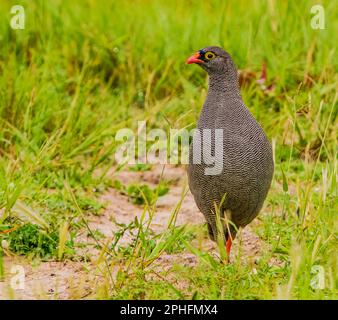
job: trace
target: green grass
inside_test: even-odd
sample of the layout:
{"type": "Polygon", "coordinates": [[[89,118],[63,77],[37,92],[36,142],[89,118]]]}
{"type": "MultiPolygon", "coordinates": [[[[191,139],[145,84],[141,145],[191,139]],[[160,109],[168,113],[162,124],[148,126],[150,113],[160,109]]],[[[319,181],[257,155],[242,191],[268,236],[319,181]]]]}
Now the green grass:
{"type": "MultiPolygon", "coordinates": [[[[160,299],[164,298],[193,299],[337,299],[337,109],[338,67],[336,37],[338,26],[338,11],[334,1],[321,1],[325,9],[326,30],[312,30],[310,8],[319,1],[136,1],[17,1],[1,0],[0,20],[0,231],[15,228],[13,232],[0,234],[0,241],[9,241],[9,250],[15,253],[55,260],[68,259],[82,260],[72,241],[81,230],[86,230],[96,239],[108,276],[112,265],[119,265],[120,271],[99,285],[94,296],[98,298],[160,299]],[[137,237],[128,247],[112,242],[106,247],[98,235],[88,227],[88,218],[100,215],[105,205],[99,202],[99,196],[114,184],[106,173],[115,165],[114,152],[117,146],[114,140],[117,129],[126,127],[137,129],[137,120],[146,120],[148,128],[194,128],[206,93],[206,75],[197,67],[183,64],[190,53],[207,45],[221,45],[230,53],[247,80],[241,89],[244,101],[273,142],[276,168],[271,190],[262,213],[252,229],[268,247],[254,264],[235,261],[230,265],[223,265],[215,255],[203,251],[194,238],[206,239],[206,231],[202,226],[196,229],[175,227],[178,205],[165,232],[154,234],[149,228],[149,222],[156,213],[156,200],[163,185],[162,180],[155,189],[144,184],[122,187],[131,200],[144,207],[143,219],[119,226],[120,233],[131,232],[137,237]],[[179,262],[167,271],[155,269],[161,254],[181,254],[189,251],[198,257],[200,263],[192,268],[179,262]],[[9,26],[10,6],[21,3],[26,9],[26,30],[12,30],[9,26]],[[267,65],[267,86],[274,85],[274,91],[264,90],[247,76],[252,72],[258,79],[263,62],[267,65]],[[316,290],[312,285],[317,265],[325,271],[325,288],[316,290]],[[282,261],[281,265],[271,265],[272,258],[282,261]]],[[[129,170],[143,172],[152,168],[140,165],[129,170]]],[[[0,278],[3,274],[2,259],[4,252],[0,251],[0,278]]]]}

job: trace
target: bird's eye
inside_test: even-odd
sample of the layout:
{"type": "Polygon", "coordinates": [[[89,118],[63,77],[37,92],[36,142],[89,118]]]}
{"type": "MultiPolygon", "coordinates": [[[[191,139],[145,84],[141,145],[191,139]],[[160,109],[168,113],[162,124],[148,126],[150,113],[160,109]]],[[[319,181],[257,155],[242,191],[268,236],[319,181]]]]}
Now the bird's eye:
{"type": "Polygon", "coordinates": [[[210,60],[214,58],[215,58],[216,55],[212,52],[206,52],[205,54],[205,58],[208,60],[210,60]]]}

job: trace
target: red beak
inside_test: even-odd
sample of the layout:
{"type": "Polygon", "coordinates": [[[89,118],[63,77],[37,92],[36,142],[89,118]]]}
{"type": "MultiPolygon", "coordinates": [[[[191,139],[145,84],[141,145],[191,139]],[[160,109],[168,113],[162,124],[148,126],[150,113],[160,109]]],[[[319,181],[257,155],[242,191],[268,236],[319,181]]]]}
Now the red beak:
{"type": "Polygon", "coordinates": [[[204,63],[203,60],[199,59],[201,56],[199,52],[196,53],[187,59],[186,64],[191,64],[195,63],[199,64],[204,63]]]}

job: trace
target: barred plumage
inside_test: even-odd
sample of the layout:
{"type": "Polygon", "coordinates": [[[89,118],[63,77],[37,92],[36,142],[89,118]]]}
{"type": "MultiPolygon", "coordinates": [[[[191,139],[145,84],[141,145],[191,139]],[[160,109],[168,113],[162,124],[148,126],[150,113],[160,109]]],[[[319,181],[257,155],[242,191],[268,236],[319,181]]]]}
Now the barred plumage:
{"type": "MultiPolygon", "coordinates": [[[[199,208],[207,220],[211,237],[215,239],[216,231],[216,221],[214,212],[214,203],[220,204],[222,197],[226,194],[221,211],[222,216],[226,210],[231,217],[231,221],[235,224],[237,228],[246,226],[256,217],[261,209],[270,187],[274,169],[272,151],[271,146],[263,130],[244,104],[241,97],[238,83],[237,70],[229,54],[219,47],[209,47],[199,51],[201,60],[190,60],[197,63],[209,73],[209,85],[208,94],[197,125],[197,130],[210,129],[223,129],[223,142],[222,173],[217,175],[205,175],[205,168],[209,167],[206,163],[194,164],[192,156],[192,148],[197,145],[194,137],[190,150],[190,159],[188,169],[189,187],[199,208]],[[210,61],[203,60],[203,54],[210,51],[217,55],[210,61]]],[[[215,153],[215,140],[208,141],[202,138],[202,144],[210,144],[211,151],[215,153]]],[[[224,227],[225,241],[229,239],[228,229],[224,227]]],[[[232,239],[236,234],[235,227],[230,229],[232,239]]]]}

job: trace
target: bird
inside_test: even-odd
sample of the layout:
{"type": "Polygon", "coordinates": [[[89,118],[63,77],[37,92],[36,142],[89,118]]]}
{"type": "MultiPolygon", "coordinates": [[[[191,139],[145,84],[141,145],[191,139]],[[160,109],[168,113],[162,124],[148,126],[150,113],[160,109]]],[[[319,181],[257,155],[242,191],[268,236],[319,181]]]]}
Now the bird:
{"type": "Polygon", "coordinates": [[[220,236],[225,246],[228,263],[230,258],[231,246],[239,229],[245,227],[259,214],[270,188],[274,170],[273,154],[271,145],[263,129],[243,102],[240,91],[237,68],[229,53],[220,47],[210,46],[199,50],[186,60],[186,64],[196,64],[207,72],[209,79],[207,96],[200,114],[189,151],[189,162],[187,170],[189,188],[199,209],[203,214],[206,220],[210,238],[217,242],[220,236]]]}

